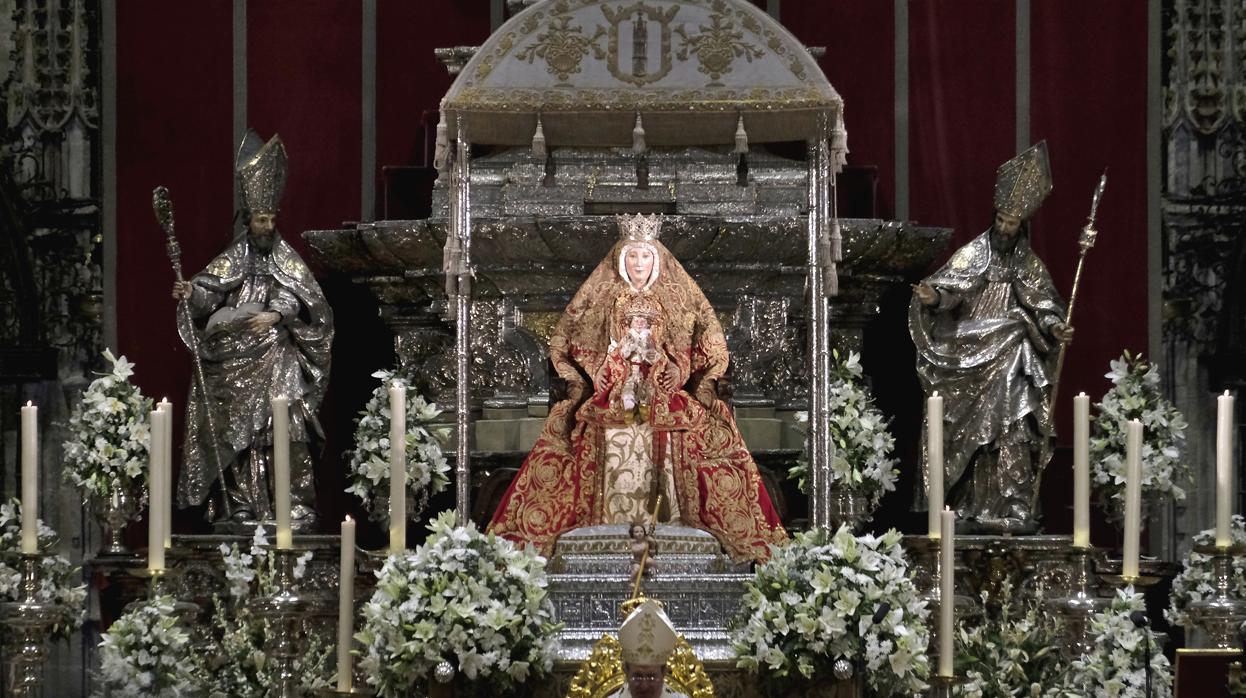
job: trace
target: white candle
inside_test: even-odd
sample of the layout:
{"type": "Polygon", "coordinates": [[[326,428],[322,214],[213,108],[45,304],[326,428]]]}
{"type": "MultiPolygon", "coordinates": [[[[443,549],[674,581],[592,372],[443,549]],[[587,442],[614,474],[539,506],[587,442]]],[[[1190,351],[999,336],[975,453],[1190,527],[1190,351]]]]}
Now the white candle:
{"type": "Polygon", "coordinates": [[[165,413],[161,457],[161,473],[162,481],[161,502],[162,506],[161,517],[163,536],[163,544],[165,548],[171,548],[172,490],[172,462],[173,422],[172,403],[163,397],[157,405],[158,411],[165,413]]]}
{"type": "Polygon", "coordinates": [[[162,520],[164,510],[161,498],[163,492],[162,477],[161,453],[164,443],[163,433],[167,414],[157,409],[150,411],[149,446],[148,499],[149,508],[148,517],[149,528],[148,533],[148,570],[153,571],[163,571],[165,567],[165,551],[163,543],[164,539],[162,520]]]}
{"type": "Polygon", "coordinates": [[[1221,547],[1229,547],[1232,543],[1230,527],[1232,482],[1232,466],[1231,462],[1234,426],[1233,422],[1234,398],[1227,389],[1217,400],[1216,469],[1217,476],[1216,493],[1216,546],[1221,547]]]}
{"type": "Polygon", "coordinates": [[[21,433],[21,475],[22,479],[21,496],[22,515],[21,520],[21,553],[32,554],[38,552],[38,435],[37,408],[29,400],[27,404],[20,409],[21,433]]]}
{"type": "Polygon", "coordinates": [[[276,520],[276,546],[280,549],[288,549],[292,547],[292,538],[290,518],[289,412],[288,398],[281,396],[272,399],[274,483],[274,501],[276,520]]]}
{"type": "Polygon", "coordinates": [[[1090,547],[1089,530],[1089,499],[1090,495],[1089,474],[1089,418],[1090,398],[1082,391],[1074,399],[1074,442],[1073,446],[1074,470],[1074,505],[1073,528],[1073,547],[1086,548],[1090,547]]]}
{"type": "Polygon", "coordinates": [[[337,657],[337,690],[341,692],[351,691],[353,682],[351,654],[353,630],[353,586],[355,571],[355,536],[356,524],[348,515],[341,525],[339,619],[337,657]]]}
{"type": "Polygon", "coordinates": [[[405,438],[406,429],[405,408],[406,390],[404,385],[396,380],[390,383],[389,393],[391,418],[390,431],[390,554],[397,554],[406,549],[406,509],[405,505],[406,471],[405,438]]]}
{"type": "Polygon", "coordinates": [[[941,570],[939,636],[940,645],[939,652],[938,675],[942,677],[952,677],[954,673],[954,604],[955,600],[954,587],[955,572],[954,565],[955,514],[948,508],[939,512],[940,518],[941,535],[940,544],[941,570]]]}
{"type": "Polygon", "coordinates": [[[928,537],[939,539],[941,529],[940,516],[944,502],[943,418],[943,398],[935,390],[927,400],[927,440],[928,487],[927,491],[928,503],[928,537]]]}
{"type": "Polygon", "coordinates": [[[1124,532],[1122,575],[1127,578],[1139,576],[1140,510],[1140,498],[1142,481],[1141,466],[1141,458],[1143,431],[1142,423],[1137,419],[1128,421],[1127,430],[1126,459],[1125,534],[1124,532]]]}

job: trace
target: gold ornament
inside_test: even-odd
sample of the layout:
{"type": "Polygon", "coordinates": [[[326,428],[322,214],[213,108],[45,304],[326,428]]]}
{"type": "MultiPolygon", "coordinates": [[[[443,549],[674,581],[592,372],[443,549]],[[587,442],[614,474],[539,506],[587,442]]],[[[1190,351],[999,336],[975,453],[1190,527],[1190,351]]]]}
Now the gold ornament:
{"type": "MultiPolygon", "coordinates": [[[[603,635],[571,681],[566,698],[605,698],[620,689],[624,683],[624,675],[622,669],[621,648],[617,639],[609,635],[603,635]]],[[[666,686],[671,690],[685,694],[692,698],[711,698],[715,695],[712,683],[705,671],[704,666],[686,640],[680,635],[674,651],[666,665],[666,686]]]]}

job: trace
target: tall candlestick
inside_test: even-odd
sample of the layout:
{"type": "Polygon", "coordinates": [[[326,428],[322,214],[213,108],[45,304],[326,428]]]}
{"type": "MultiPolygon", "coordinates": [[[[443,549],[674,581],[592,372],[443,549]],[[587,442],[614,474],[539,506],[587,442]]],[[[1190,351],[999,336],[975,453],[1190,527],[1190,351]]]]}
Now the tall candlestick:
{"type": "Polygon", "coordinates": [[[405,412],[406,388],[400,381],[392,381],[389,390],[391,419],[390,428],[390,550],[391,554],[398,554],[406,549],[406,461],[405,446],[406,424],[405,412]]]}
{"type": "Polygon", "coordinates": [[[1077,548],[1086,548],[1090,546],[1089,531],[1089,499],[1090,495],[1089,466],[1089,418],[1090,398],[1082,391],[1074,399],[1074,447],[1073,451],[1074,463],[1074,499],[1073,546],[1077,548]]]}
{"type": "Polygon", "coordinates": [[[353,606],[354,600],[353,587],[355,572],[355,536],[356,524],[351,517],[347,516],[341,525],[340,558],[340,581],[337,658],[337,691],[342,692],[350,692],[353,686],[351,653],[353,632],[353,606]]]}
{"type": "Polygon", "coordinates": [[[22,515],[21,520],[21,553],[32,554],[38,551],[38,437],[37,408],[29,400],[26,406],[21,407],[20,414],[21,420],[21,475],[22,479],[21,496],[22,515]]]}
{"type": "Polygon", "coordinates": [[[292,535],[290,521],[289,406],[288,398],[284,396],[272,398],[274,485],[274,504],[276,512],[276,546],[281,549],[288,549],[292,547],[292,535]]]}
{"type": "Polygon", "coordinates": [[[164,488],[162,482],[161,452],[164,444],[165,413],[157,409],[150,411],[148,493],[148,503],[149,507],[148,518],[148,570],[153,571],[163,571],[165,567],[165,553],[163,527],[163,505],[161,498],[164,488]]]}
{"type": "Polygon", "coordinates": [[[1234,426],[1233,422],[1234,398],[1227,389],[1217,400],[1216,471],[1217,475],[1216,494],[1216,546],[1221,547],[1229,547],[1232,543],[1230,527],[1232,482],[1232,466],[1231,462],[1234,426]]]}
{"type": "Polygon", "coordinates": [[[943,508],[944,498],[943,420],[943,398],[935,390],[927,400],[927,437],[928,487],[927,491],[928,503],[928,537],[939,538],[941,529],[940,514],[943,508]]]}
{"type": "Polygon", "coordinates": [[[939,638],[940,644],[939,651],[938,676],[951,678],[954,674],[954,613],[955,598],[954,587],[955,569],[954,551],[955,529],[955,515],[949,508],[939,512],[941,533],[940,541],[941,573],[939,638]]]}
{"type": "Polygon", "coordinates": [[[1139,576],[1140,511],[1142,477],[1141,464],[1141,457],[1143,433],[1143,424],[1137,419],[1129,421],[1127,426],[1126,459],[1125,533],[1123,548],[1122,577],[1135,578],[1139,576]]]}
{"type": "Polygon", "coordinates": [[[162,509],[161,514],[162,520],[163,542],[164,548],[171,548],[172,492],[172,462],[173,422],[172,403],[163,397],[157,405],[157,410],[166,414],[163,433],[161,468],[162,486],[161,499],[162,509]]]}

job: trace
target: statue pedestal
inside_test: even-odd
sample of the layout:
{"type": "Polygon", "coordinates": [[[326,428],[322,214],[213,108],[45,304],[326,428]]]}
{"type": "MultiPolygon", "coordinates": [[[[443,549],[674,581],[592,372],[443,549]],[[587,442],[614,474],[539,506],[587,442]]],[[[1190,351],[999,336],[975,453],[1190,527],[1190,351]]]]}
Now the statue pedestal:
{"type": "MultiPolygon", "coordinates": [[[[1008,535],[958,535],[955,540],[956,592],[973,600],[976,605],[981,605],[983,592],[993,601],[1000,598],[1002,586],[1009,583],[1018,595],[1040,591],[1050,598],[1067,593],[1074,581],[1073,566],[1068,557],[1072,542],[1071,536],[1057,535],[1012,536],[1008,535]]],[[[933,560],[929,539],[922,535],[905,536],[904,545],[909,555],[919,585],[933,576],[933,560]]]]}

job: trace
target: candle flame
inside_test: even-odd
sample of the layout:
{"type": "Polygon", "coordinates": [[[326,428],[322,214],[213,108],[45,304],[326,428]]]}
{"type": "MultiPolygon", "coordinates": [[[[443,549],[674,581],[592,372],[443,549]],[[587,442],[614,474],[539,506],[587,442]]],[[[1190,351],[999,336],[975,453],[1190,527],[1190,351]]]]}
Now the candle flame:
{"type": "Polygon", "coordinates": [[[33,401],[29,400],[28,401],[26,406],[29,407],[33,407],[33,401]]]}
{"type": "Polygon", "coordinates": [[[353,522],[353,521],[352,517],[348,514],[344,519],[344,523],[349,523],[353,522]]]}

